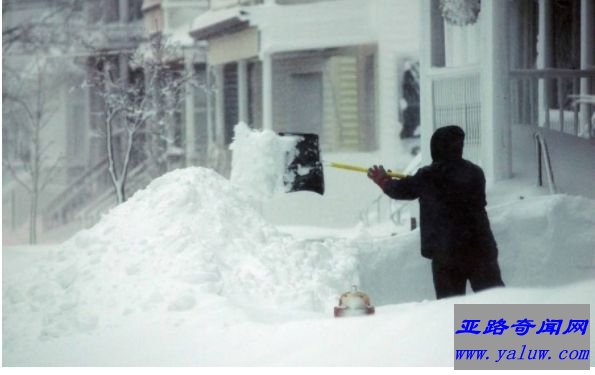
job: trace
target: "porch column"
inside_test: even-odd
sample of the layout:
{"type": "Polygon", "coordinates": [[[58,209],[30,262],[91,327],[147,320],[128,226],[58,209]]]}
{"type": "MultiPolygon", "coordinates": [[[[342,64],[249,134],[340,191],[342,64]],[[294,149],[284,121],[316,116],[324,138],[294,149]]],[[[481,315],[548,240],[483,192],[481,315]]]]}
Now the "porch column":
{"type": "Polygon", "coordinates": [[[538,19],[538,45],[537,47],[538,51],[537,68],[540,69],[551,67],[552,63],[552,30],[550,25],[552,16],[551,13],[551,0],[540,0],[539,4],[538,19]]]}
{"type": "MultiPolygon", "coordinates": [[[[194,165],[196,162],[196,148],[195,119],[195,110],[194,106],[195,98],[195,91],[191,82],[187,82],[185,89],[185,134],[185,162],[186,166],[194,165]]],[[[187,74],[191,73],[194,68],[192,60],[192,54],[187,50],[184,56],[185,70],[187,74]]]]}
{"type": "MultiPolygon", "coordinates": [[[[582,0],[581,5],[581,69],[587,69],[592,68],[595,64],[595,47],[594,38],[595,28],[594,24],[595,20],[595,5],[593,0],[582,0]]],[[[595,83],[592,79],[585,78],[581,79],[580,90],[581,95],[586,95],[594,93],[592,89],[595,83]]],[[[588,125],[591,120],[589,116],[589,108],[587,104],[580,104],[580,124],[587,124],[587,130],[590,129],[588,125]]]]}
{"type": "Polygon", "coordinates": [[[238,73],[238,99],[239,117],[239,121],[248,124],[249,121],[248,116],[248,96],[247,73],[247,64],[246,60],[240,60],[237,65],[238,73]]]}
{"type": "Polygon", "coordinates": [[[119,8],[120,22],[123,23],[127,23],[129,19],[129,0],[120,0],[119,3],[119,8]]]}
{"type": "Polygon", "coordinates": [[[434,26],[432,22],[439,10],[433,8],[435,5],[433,0],[423,0],[421,4],[421,17],[420,21],[421,33],[421,45],[425,47],[420,49],[420,124],[421,136],[420,140],[422,156],[422,164],[428,164],[432,161],[430,149],[430,138],[434,129],[433,118],[432,85],[432,80],[430,74],[432,68],[434,55],[440,55],[435,51],[444,50],[444,44],[443,40],[437,40],[433,32],[434,26]]]}
{"type": "Polygon", "coordinates": [[[482,11],[483,34],[485,42],[482,46],[482,54],[484,61],[481,80],[482,90],[482,146],[483,150],[482,161],[488,183],[512,177],[511,131],[509,72],[508,34],[508,2],[499,0],[484,0],[481,5],[482,11]],[[503,24],[506,28],[503,33],[503,24]]]}
{"type": "MultiPolygon", "coordinates": [[[[552,9],[551,0],[540,0],[538,12],[538,28],[537,59],[536,64],[538,69],[550,68],[552,65],[552,46],[553,48],[551,23],[552,15],[552,9]]],[[[538,122],[537,126],[544,126],[549,128],[549,107],[548,98],[551,91],[551,85],[549,80],[538,80],[538,122]]]]}
{"type": "Polygon", "coordinates": [[[272,113],[273,109],[272,92],[272,57],[270,53],[268,53],[263,55],[262,66],[262,105],[263,129],[273,130],[273,126],[272,113]]]}
{"type": "Polygon", "coordinates": [[[215,100],[213,92],[215,91],[216,87],[216,83],[213,76],[213,67],[207,64],[205,70],[206,68],[206,85],[207,93],[206,97],[207,115],[207,147],[208,151],[213,145],[213,143],[216,139],[215,122],[214,116],[215,112],[215,100]]]}
{"type": "Polygon", "coordinates": [[[215,140],[218,145],[223,145],[225,142],[224,100],[224,86],[223,69],[223,65],[215,65],[214,68],[215,80],[216,96],[214,105],[215,115],[215,122],[214,126],[215,130],[215,140]]]}

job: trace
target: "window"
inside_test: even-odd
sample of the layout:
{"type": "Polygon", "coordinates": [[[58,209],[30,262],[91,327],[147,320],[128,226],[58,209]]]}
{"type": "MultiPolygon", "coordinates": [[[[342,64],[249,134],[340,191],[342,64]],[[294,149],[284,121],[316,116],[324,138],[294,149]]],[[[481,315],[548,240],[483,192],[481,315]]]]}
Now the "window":
{"type": "Polygon", "coordinates": [[[224,120],[224,144],[226,145],[231,143],[233,135],[233,129],[239,120],[238,95],[238,72],[237,63],[230,63],[223,66],[223,98],[224,120]]]}
{"type": "Polygon", "coordinates": [[[129,22],[138,20],[142,19],[143,15],[142,8],[143,0],[129,0],[128,7],[129,7],[128,14],[128,20],[129,22]]]}
{"type": "MultiPolygon", "coordinates": [[[[552,38],[552,46],[551,67],[559,69],[580,69],[580,0],[554,0],[552,3],[551,18],[550,22],[552,38]]],[[[549,97],[550,108],[558,108],[571,110],[571,101],[569,95],[578,93],[573,91],[573,84],[572,80],[553,81],[549,97]],[[565,98],[563,103],[558,103],[558,93],[561,89],[561,98],[565,98]]]]}
{"type": "Polygon", "coordinates": [[[376,91],[375,82],[376,58],[374,54],[371,54],[365,57],[364,64],[364,96],[363,100],[364,110],[362,116],[364,129],[363,134],[364,138],[363,142],[368,150],[373,150],[376,146],[376,135],[375,131],[376,123],[375,113],[376,91]]]}
{"type": "Polygon", "coordinates": [[[119,0],[103,0],[103,14],[102,21],[106,23],[111,23],[119,21],[119,0]]]}
{"type": "Polygon", "coordinates": [[[262,128],[262,66],[260,62],[256,61],[248,63],[248,121],[251,126],[258,129],[262,128]]]}
{"type": "Polygon", "coordinates": [[[206,159],[206,155],[208,135],[207,127],[208,117],[208,111],[207,102],[208,94],[206,90],[202,85],[206,84],[207,69],[206,64],[194,64],[194,73],[199,84],[193,88],[194,92],[194,130],[195,142],[193,146],[199,161],[199,164],[203,164],[206,159]]]}

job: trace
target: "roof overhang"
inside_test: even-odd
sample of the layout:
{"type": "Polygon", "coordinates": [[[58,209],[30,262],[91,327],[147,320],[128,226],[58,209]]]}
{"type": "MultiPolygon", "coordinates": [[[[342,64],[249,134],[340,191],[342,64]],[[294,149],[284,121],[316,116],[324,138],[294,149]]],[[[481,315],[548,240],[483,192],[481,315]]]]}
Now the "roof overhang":
{"type": "Polygon", "coordinates": [[[249,27],[249,22],[246,11],[242,9],[230,9],[216,12],[208,11],[194,20],[190,34],[195,40],[206,40],[213,37],[240,31],[249,27]]]}

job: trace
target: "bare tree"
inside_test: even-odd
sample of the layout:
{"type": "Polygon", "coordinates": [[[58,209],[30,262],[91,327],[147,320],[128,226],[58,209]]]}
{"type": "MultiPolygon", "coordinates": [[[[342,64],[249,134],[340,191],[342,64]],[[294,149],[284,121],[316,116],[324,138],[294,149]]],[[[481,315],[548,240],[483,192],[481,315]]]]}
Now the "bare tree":
{"type": "Polygon", "coordinates": [[[122,204],[126,199],[126,186],[132,151],[142,145],[136,140],[140,134],[144,135],[144,151],[149,172],[154,178],[168,171],[167,155],[168,150],[174,142],[175,134],[170,130],[174,124],[173,118],[183,103],[185,85],[195,80],[194,72],[179,72],[175,70],[175,64],[171,62],[174,57],[174,47],[168,46],[165,37],[159,36],[152,39],[134,54],[128,58],[125,64],[115,63],[107,59],[103,59],[100,68],[94,78],[92,83],[97,89],[104,102],[103,131],[108,159],[108,169],[118,202],[122,204]],[[115,147],[116,143],[124,143],[122,148],[115,147]],[[114,142],[118,138],[123,142],[114,142]]]}
{"type": "Polygon", "coordinates": [[[50,157],[48,152],[52,143],[44,135],[44,131],[55,112],[49,93],[53,86],[51,81],[47,79],[49,71],[54,69],[46,57],[37,56],[20,75],[10,73],[4,74],[3,97],[4,102],[3,109],[4,127],[13,133],[13,141],[20,143],[19,147],[14,144],[4,144],[11,156],[3,157],[3,167],[25,190],[29,194],[31,202],[30,209],[29,242],[34,245],[37,241],[37,222],[40,196],[55,176],[62,157],[50,157]]]}
{"type": "Polygon", "coordinates": [[[194,85],[201,85],[205,83],[199,83],[193,71],[184,71],[184,64],[180,63],[181,57],[181,49],[176,45],[171,43],[166,35],[159,33],[152,36],[148,42],[133,57],[133,63],[142,67],[146,77],[145,82],[147,86],[146,94],[149,99],[149,117],[145,131],[147,138],[145,145],[145,150],[148,160],[149,172],[153,178],[161,175],[170,169],[168,155],[174,149],[177,138],[176,125],[176,117],[182,107],[187,83],[194,85]]]}
{"type": "Polygon", "coordinates": [[[105,139],[105,143],[108,162],[108,170],[115,193],[118,204],[126,201],[126,184],[130,165],[131,155],[136,138],[148,118],[147,99],[144,93],[144,85],[142,79],[130,80],[128,74],[122,72],[119,66],[108,59],[102,59],[99,65],[99,69],[96,75],[92,77],[92,84],[98,89],[98,93],[103,99],[103,111],[102,116],[103,122],[102,135],[105,139]],[[124,141],[124,151],[116,146],[118,137],[124,141]]]}
{"type": "Polygon", "coordinates": [[[65,157],[60,153],[51,154],[52,141],[47,127],[57,110],[55,92],[67,69],[78,69],[71,58],[64,57],[64,53],[82,45],[80,36],[86,33],[75,32],[74,24],[79,25],[83,0],[57,0],[46,3],[27,3],[14,0],[3,0],[3,46],[2,50],[3,80],[2,99],[3,97],[4,142],[3,167],[28,194],[31,201],[29,219],[29,243],[37,243],[37,226],[40,199],[43,193],[56,176],[65,157]]]}
{"type": "Polygon", "coordinates": [[[65,48],[72,46],[73,41],[80,40],[85,33],[67,32],[72,26],[79,27],[80,15],[85,0],[55,0],[42,6],[21,5],[19,0],[3,1],[3,21],[2,40],[3,54],[14,53],[13,49],[17,49],[18,53],[37,52],[54,48],[58,46],[65,48]],[[11,20],[10,16],[4,19],[5,14],[10,15],[13,6],[26,8],[30,7],[30,11],[25,18],[11,20]]]}

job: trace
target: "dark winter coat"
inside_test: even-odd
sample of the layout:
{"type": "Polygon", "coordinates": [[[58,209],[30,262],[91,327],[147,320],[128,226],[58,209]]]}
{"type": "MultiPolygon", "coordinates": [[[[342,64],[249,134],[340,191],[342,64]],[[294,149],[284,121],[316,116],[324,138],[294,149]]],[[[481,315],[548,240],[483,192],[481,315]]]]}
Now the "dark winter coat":
{"type": "Polygon", "coordinates": [[[464,138],[464,131],[456,125],[440,128],[432,135],[431,146],[432,164],[421,169],[413,176],[398,180],[390,180],[383,185],[384,192],[392,198],[410,200],[419,198],[420,210],[421,252],[423,256],[442,264],[451,264],[472,266],[477,263],[495,260],[498,252],[496,243],[492,233],[486,211],[485,178],[481,168],[462,158],[464,138]]]}

